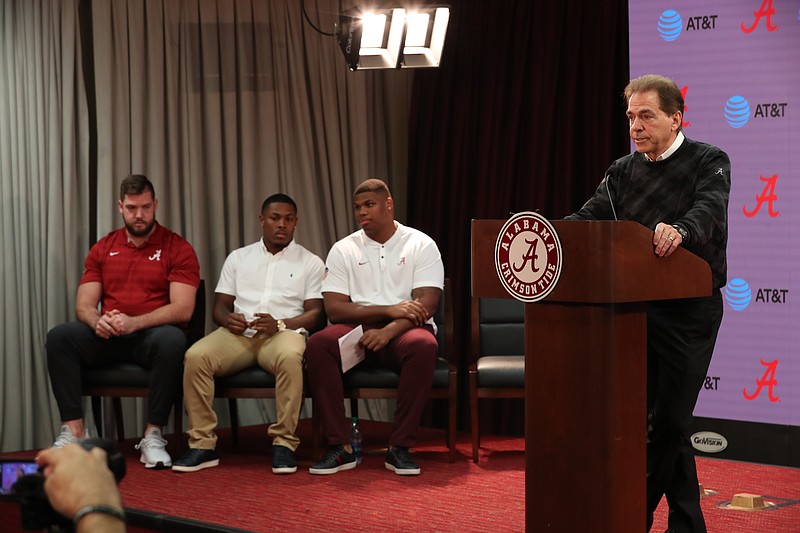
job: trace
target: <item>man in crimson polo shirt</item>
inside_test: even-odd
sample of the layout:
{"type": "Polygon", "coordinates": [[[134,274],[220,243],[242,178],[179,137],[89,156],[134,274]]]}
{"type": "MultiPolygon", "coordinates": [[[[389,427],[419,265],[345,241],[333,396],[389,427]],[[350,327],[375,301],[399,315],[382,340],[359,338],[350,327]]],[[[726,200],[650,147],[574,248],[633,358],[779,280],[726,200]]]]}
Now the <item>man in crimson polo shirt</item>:
{"type": "Polygon", "coordinates": [[[165,449],[166,442],[161,435],[161,427],[166,424],[177,389],[180,385],[187,339],[184,332],[194,309],[196,291],[200,281],[198,260],[192,246],[182,237],[158,224],[155,219],[158,202],[151,182],[144,175],[131,175],[122,180],[118,208],[126,226],[108,234],[92,247],[86,259],[84,272],[78,288],[76,306],[77,321],[56,326],[48,333],[46,345],[49,372],[62,423],[60,435],[53,446],[60,447],[86,437],[81,402],[82,368],[101,366],[123,361],[133,361],[150,370],[147,424],[143,439],[136,447],[141,451],[141,461],[148,468],[170,468],[172,461],[165,449]]]}

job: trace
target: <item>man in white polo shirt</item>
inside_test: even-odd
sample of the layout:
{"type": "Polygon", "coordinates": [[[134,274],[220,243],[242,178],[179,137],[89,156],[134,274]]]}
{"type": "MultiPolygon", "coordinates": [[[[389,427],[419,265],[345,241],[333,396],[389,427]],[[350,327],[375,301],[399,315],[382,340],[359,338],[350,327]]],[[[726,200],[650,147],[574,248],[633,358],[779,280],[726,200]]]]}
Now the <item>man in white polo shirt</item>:
{"type": "Polygon", "coordinates": [[[435,242],[424,233],[396,222],[393,215],[393,200],[386,184],[380,180],[368,179],[356,188],[353,204],[355,216],[361,229],[334,244],[328,256],[322,290],[326,313],[332,324],[309,339],[306,355],[308,385],[314,400],[315,416],[319,416],[329,446],[324,457],[309,469],[311,474],[331,474],[356,467],[357,462],[349,442],[350,425],[345,416],[341,375],[342,367],[338,339],[360,324],[365,331],[359,342],[365,349],[367,358],[376,358],[380,363],[401,371],[394,422],[385,463],[386,468],[400,475],[418,475],[421,469],[411,458],[408,448],[415,445],[420,418],[431,389],[437,350],[433,319],[443,287],[444,273],[440,252],[435,242]]]}
{"type": "Polygon", "coordinates": [[[217,417],[212,407],[214,396],[214,377],[233,374],[256,364],[275,375],[277,421],[269,427],[268,433],[273,439],[273,473],[281,474],[296,472],[294,453],[300,443],[295,433],[303,396],[303,359],[307,334],[324,326],[324,309],[320,290],[325,266],[321,259],[292,240],[298,219],[296,203],[286,194],[274,194],[264,201],[259,219],[263,229],[263,237],[257,242],[234,251],[226,258],[215,293],[213,320],[221,327],[196,343],[186,352],[184,374],[184,393],[189,422],[189,450],[171,467],[176,472],[191,472],[219,465],[219,459],[215,450],[217,417]]]}

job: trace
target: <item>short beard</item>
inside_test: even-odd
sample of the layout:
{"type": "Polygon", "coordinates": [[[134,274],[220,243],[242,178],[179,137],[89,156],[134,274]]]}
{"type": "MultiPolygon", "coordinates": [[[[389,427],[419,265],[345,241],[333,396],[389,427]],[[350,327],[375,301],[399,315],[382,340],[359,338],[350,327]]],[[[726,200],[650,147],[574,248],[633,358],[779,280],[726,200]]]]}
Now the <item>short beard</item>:
{"type": "Polygon", "coordinates": [[[143,229],[138,230],[131,224],[126,223],[126,229],[131,236],[136,237],[144,237],[148,235],[152,230],[155,223],[155,219],[143,229]]]}

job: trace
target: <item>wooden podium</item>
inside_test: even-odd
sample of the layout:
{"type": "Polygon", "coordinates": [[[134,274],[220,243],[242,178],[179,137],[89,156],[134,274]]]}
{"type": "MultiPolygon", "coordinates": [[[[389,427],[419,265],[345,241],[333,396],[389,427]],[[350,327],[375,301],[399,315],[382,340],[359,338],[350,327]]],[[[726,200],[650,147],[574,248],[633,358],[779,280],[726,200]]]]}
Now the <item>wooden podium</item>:
{"type": "MultiPolygon", "coordinates": [[[[525,358],[526,531],[642,533],[646,524],[646,301],[708,296],[712,294],[711,270],[706,262],[680,247],[668,258],[658,258],[653,252],[652,231],[634,222],[594,221],[551,221],[559,236],[563,252],[563,266],[558,284],[544,300],[525,306],[525,358]]],[[[495,243],[504,220],[472,220],[472,295],[480,297],[511,298],[497,276],[494,260],[495,243]]]]}

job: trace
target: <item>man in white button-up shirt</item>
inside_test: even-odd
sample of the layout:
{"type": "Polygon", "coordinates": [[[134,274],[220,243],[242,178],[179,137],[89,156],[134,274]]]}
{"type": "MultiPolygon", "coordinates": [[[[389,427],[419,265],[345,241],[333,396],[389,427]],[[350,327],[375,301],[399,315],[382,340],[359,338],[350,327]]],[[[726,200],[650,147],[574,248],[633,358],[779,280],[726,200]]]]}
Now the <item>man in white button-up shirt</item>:
{"type": "Polygon", "coordinates": [[[418,475],[421,469],[412,459],[408,448],[415,444],[421,414],[430,393],[437,354],[437,345],[432,318],[437,309],[444,282],[443,263],[436,243],[424,233],[396,222],[393,213],[393,200],[386,184],[378,179],[368,179],[356,188],[353,201],[354,213],[361,229],[334,244],[326,260],[326,275],[322,289],[326,312],[332,325],[310,338],[306,352],[308,384],[314,400],[315,416],[319,416],[329,446],[324,458],[309,469],[311,474],[331,474],[356,467],[357,462],[349,442],[350,425],[344,415],[342,381],[339,377],[342,369],[338,338],[362,324],[364,332],[358,343],[366,350],[366,356],[400,372],[397,406],[384,467],[400,475],[418,475]]]}
{"type": "Polygon", "coordinates": [[[297,220],[297,206],[291,198],[283,194],[274,194],[264,201],[259,219],[263,229],[263,237],[257,242],[234,251],[226,258],[215,293],[213,319],[220,327],[193,345],[186,353],[184,375],[184,393],[189,422],[189,451],[173,465],[173,471],[190,472],[218,465],[220,461],[215,450],[217,417],[212,407],[214,395],[214,377],[233,374],[256,364],[275,375],[277,421],[269,427],[268,433],[273,439],[273,472],[279,474],[296,472],[294,453],[300,443],[295,433],[303,396],[303,359],[307,335],[325,325],[321,288],[324,266],[321,259],[293,241],[297,220]]]}

